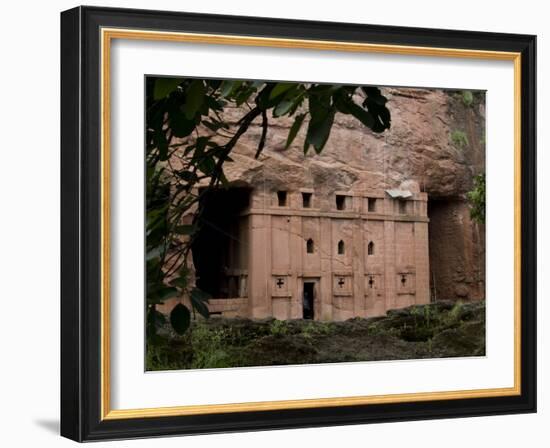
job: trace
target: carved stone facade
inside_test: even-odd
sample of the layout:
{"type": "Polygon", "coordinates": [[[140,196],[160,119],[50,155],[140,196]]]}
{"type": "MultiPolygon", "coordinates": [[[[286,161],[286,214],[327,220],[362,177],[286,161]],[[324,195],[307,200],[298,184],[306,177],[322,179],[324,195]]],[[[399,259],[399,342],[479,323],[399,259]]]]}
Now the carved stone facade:
{"type": "Polygon", "coordinates": [[[310,188],[297,191],[267,191],[254,188],[250,194],[249,203],[232,227],[225,258],[222,290],[224,298],[212,298],[209,305],[210,313],[230,317],[238,316],[256,318],[336,320],[383,315],[388,309],[401,308],[409,305],[428,303],[430,299],[427,200],[427,193],[404,191],[337,191],[326,196],[310,188]]]}

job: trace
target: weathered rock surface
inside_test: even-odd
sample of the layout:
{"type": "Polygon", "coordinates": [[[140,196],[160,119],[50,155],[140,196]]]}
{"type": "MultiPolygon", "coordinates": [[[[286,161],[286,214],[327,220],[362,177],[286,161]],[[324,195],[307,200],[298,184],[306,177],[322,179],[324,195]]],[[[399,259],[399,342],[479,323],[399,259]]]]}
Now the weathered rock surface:
{"type": "MultiPolygon", "coordinates": [[[[457,197],[472,189],[472,175],[484,171],[484,103],[482,95],[476,95],[474,103],[467,107],[463,102],[460,93],[438,90],[391,88],[382,90],[388,99],[388,104],[392,117],[391,129],[381,134],[374,134],[351,116],[337,114],[329,140],[322,153],[317,156],[311,148],[307,155],[303,155],[303,140],[306,124],[301,130],[291,147],[286,151],[284,147],[292,119],[271,119],[265,148],[258,161],[254,157],[261,132],[259,118],[242,138],[233,153],[234,163],[227,163],[226,170],[229,178],[245,180],[253,186],[284,187],[321,187],[341,190],[354,187],[358,183],[372,189],[396,188],[404,181],[414,180],[432,197],[457,197]]],[[[238,109],[229,113],[237,119],[246,111],[238,109]]]]}

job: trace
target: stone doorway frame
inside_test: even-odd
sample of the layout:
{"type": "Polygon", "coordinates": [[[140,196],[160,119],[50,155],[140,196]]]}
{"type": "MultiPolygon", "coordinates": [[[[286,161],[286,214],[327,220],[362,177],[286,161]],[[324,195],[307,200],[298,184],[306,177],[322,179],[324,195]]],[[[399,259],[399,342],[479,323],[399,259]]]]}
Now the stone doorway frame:
{"type": "Polygon", "coordinates": [[[320,277],[307,277],[303,276],[305,277],[300,277],[299,288],[299,318],[304,320],[303,313],[303,304],[305,284],[308,283],[313,283],[313,318],[310,320],[319,320],[321,313],[321,300],[320,281],[320,277]]]}

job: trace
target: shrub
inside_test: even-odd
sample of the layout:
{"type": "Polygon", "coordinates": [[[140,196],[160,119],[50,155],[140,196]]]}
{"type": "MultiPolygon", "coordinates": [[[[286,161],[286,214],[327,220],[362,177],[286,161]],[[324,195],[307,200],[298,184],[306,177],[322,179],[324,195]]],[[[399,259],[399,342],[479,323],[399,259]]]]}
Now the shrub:
{"type": "Polygon", "coordinates": [[[233,365],[229,355],[224,349],[227,333],[227,329],[222,327],[218,328],[209,327],[205,325],[198,324],[192,328],[191,335],[191,344],[193,351],[193,359],[191,368],[214,368],[229,367],[233,365]]]}
{"type": "Polygon", "coordinates": [[[470,215],[473,220],[484,225],[485,221],[486,195],[485,192],[485,174],[483,173],[478,175],[474,179],[474,188],[466,194],[468,200],[470,204],[470,215]]]}
{"type": "Polygon", "coordinates": [[[466,135],[463,131],[458,130],[454,130],[451,134],[451,140],[455,146],[460,147],[458,148],[463,148],[469,145],[469,143],[468,139],[466,135]]]}
{"type": "Polygon", "coordinates": [[[306,339],[311,339],[317,336],[323,335],[327,335],[331,333],[331,326],[329,322],[315,322],[311,321],[304,325],[301,330],[302,336],[306,339]]]}
{"type": "Polygon", "coordinates": [[[470,107],[473,103],[474,98],[472,92],[470,91],[462,91],[462,95],[461,93],[463,103],[466,107],[470,107]]]}
{"type": "Polygon", "coordinates": [[[288,334],[289,332],[288,324],[284,321],[279,320],[275,319],[271,324],[270,327],[270,331],[271,335],[276,336],[284,336],[288,334]]]}
{"type": "Polygon", "coordinates": [[[445,316],[443,320],[443,325],[446,327],[451,327],[456,325],[460,323],[464,305],[460,300],[455,303],[453,307],[445,316]]]}

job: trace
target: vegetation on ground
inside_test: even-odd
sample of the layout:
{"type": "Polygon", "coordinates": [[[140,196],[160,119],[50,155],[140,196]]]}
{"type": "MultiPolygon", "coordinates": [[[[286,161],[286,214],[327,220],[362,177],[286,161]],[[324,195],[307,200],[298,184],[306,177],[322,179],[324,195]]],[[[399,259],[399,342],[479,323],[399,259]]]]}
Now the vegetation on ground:
{"type": "Polygon", "coordinates": [[[388,311],[388,316],[364,319],[355,318],[342,322],[329,322],[305,320],[261,320],[214,318],[195,321],[184,335],[176,335],[168,325],[159,326],[155,342],[147,345],[146,370],[192,369],[349,362],[475,356],[485,356],[485,302],[436,302],[431,304],[412,306],[404,309],[388,311]]]}

